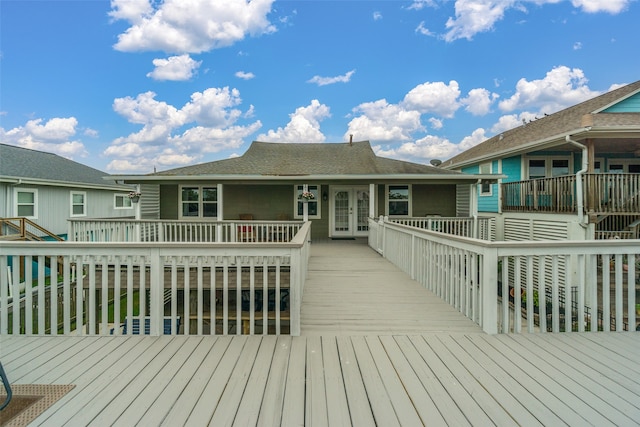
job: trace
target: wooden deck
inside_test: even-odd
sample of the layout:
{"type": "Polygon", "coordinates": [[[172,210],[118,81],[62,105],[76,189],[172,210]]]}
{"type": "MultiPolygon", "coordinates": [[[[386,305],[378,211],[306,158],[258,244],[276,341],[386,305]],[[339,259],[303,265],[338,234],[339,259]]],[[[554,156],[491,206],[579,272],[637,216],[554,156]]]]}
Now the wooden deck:
{"type": "Polygon", "coordinates": [[[75,388],[31,424],[36,425],[155,426],[202,425],[327,426],[354,425],[363,426],[480,425],[572,425],[623,426],[636,425],[640,419],[640,333],[625,333],[496,335],[435,333],[419,335],[330,337],[244,337],[4,337],[0,338],[1,359],[13,384],[75,384],[75,388]]]}
{"type": "Polygon", "coordinates": [[[483,333],[480,327],[444,301],[426,289],[373,250],[365,242],[357,240],[312,243],[310,264],[301,307],[301,335],[370,335],[409,334],[433,332],[450,332],[483,333]]]}
{"type": "Polygon", "coordinates": [[[640,425],[640,333],[596,333],[489,335],[359,242],[314,243],[302,308],[302,336],[65,336],[52,337],[0,336],[0,359],[13,384],[74,384],[74,388],[30,425],[205,426],[415,426],[516,425],[625,426],[640,425]]]}

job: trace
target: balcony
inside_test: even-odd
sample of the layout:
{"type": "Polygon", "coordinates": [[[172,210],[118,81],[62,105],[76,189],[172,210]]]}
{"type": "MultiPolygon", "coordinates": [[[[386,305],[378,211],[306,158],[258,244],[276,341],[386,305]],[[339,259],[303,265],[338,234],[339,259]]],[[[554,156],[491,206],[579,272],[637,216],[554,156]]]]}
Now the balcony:
{"type": "MultiPolygon", "coordinates": [[[[538,212],[561,213],[577,213],[576,180],[576,175],[563,176],[506,183],[501,184],[502,194],[502,212],[538,212]]],[[[640,212],[640,174],[586,174],[582,176],[584,208],[584,213],[597,216],[611,214],[632,215],[640,212]]]]}

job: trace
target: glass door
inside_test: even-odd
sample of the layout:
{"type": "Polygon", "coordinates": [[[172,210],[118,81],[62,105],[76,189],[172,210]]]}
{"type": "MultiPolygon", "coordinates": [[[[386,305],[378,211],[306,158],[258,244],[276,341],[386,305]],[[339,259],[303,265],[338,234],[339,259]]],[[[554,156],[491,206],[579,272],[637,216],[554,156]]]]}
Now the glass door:
{"type": "Polygon", "coordinates": [[[351,237],[356,236],[366,236],[368,232],[369,200],[369,192],[367,187],[334,187],[330,190],[332,195],[331,202],[331,235],[336,237],[345,236],[351,237]]]}

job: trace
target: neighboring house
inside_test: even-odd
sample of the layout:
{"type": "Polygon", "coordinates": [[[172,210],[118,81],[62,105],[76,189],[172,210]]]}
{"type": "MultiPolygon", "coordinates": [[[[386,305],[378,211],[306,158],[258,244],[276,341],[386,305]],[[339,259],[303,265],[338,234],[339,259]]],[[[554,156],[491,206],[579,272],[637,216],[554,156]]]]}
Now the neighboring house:
{"type": "MultiPolygon", "coordinates": [[[[68,229],[68,218],[94,218],[135,217],[135,208],[128,196],[131,186],[118,185],[113,181],[105,180],[105,173],[54,154],[4,144],[0,144],[0,218],[25,218],[55,235],[65,237],[68,229]]],[[[2,234],[15,234],[16,230],[9,230],[6,221],[3,226],[2,234]]],[[[32,228],[31,232],[39,237],[46,235],[45,231],[32,228]]]]}
{"type": "Polygon", "coordinates": [[[376,156],[368,141],[343,143],[277,143],[253,142],[245,154],[239,157],[190,166],[146,175],[116,176],[124,182],[141,185],[141,218],[184,220],[238,220],[242,217],[257,220],[303,220],[306,206],[308,219],[313,221],[312,233],[315,238],[367,236],[368,232],[368,218],[383,215],[394,217],[423,217],[429,215],[452,216],[469,215],[474,209],[471,187],[477,183],[479,177],[445,170],[431,166],[389,159],[376,156]],[[300,197],[305,188],[315,196],[309,203],[304,203],[300,197]]]}
{"type": "Polygon", "coordinates": [[[466,173],[498,173],[507,177],[494,184],[486,182],[478,187],[478,210],[480,215],[496,217],[497,238],[508,240],[623,238],[640,238],[638,231],[640,222],[640,80],[553,114],[542,117],[495,136],[443,163],[441,167],[466,173]]]}

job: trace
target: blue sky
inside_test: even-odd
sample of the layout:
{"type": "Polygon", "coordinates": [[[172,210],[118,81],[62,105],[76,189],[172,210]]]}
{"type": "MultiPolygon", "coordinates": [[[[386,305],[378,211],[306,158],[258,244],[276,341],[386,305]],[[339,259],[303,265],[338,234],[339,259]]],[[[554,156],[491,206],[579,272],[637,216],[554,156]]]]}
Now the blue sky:
{"type": "Polygon", "coordinates": [[[421,163],[436,158],[445,160],[495,134],[542,115],[549,114],[640,78],[640,55],[638,51],[639,2],[635,0],[465,0],[380,1],[168,0],[128,0],[24,1],[0,0],[0,142],[56,153],[110,173],[144,173],[241,155],[252,141],[329,143],[368,139],[379,155],[421,163]]]}

